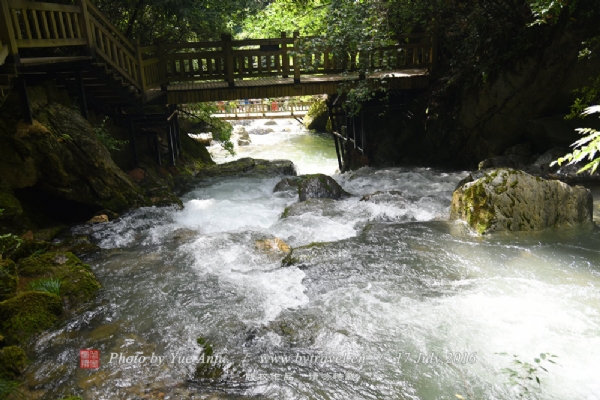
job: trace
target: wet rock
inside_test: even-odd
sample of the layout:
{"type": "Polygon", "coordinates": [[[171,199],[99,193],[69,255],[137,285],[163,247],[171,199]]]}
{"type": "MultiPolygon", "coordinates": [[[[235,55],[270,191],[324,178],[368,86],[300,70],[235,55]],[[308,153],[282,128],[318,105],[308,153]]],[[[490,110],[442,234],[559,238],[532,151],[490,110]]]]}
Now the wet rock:
{"type": "Polygon", "coordinates": [[[367,201],[375,203],[390,202],[403,201],[405,200],[401,191],[377,191],[377,192],[363,196],[359,201],[367,201]]]}
{"type": "Polygon", "coordinates": [[[301,176],[302,180],[299,184],[298,193],[299,191],[299,201],[304,201],[310,198],[322,198],[339,199],[348,195],[334,179],[324,174],[317,174],[313,175],[301,176]]]}
{"type": "Polygon", "coordinates": [[[279,182],[276,185],[273,190],[274,193],[289,191],[293,191],[297,193],[300,181],[301,180],[297,177],[294,177],[290,178],[284,178],[279,182]]]}
{"type": "Polygon", "coordinates": [[[285,208],[280,218],[285,218],[302,215],[309,213],[329,217],[343,217],[344,212],[334,205],[335,201],[336,200],[324,198],[319,199],[311,199],[293,204],[285,208]]]}
{"type": "Polygon", "coordinates": [[[579,186],[572,187],[562,182],[545,180],[517,170],[509,169],[499,169],[484,172],[482,177],[465,184],[454,192],[451,207],[451,220],[463,220],[480,234],[498,231],[531,231],[566,225],[573,225],[592,220],[592,196],[589,190],[579,186]]]}
{"type": "Polygon", "coordinates": [[[264,123],[265,126],[269,126],[278,125],[276,121],[272,120],[269,120],[264,123]]]}
{"type": "Polygon", "coordinates": [[[266,160],[247,158],[243,158],[227,163],[214,165],[206,168],[198,173],[197,177],[232,176],[246,174],[250,175],[267,176],[289,175],[296,176],[296,170],[294,164],[288,160],[266,160]]]}
{"type": "Polygon", "coordinates": [[[237,137],[237,142],[238,146],[247,146],[251,144],[251,140],[249,135],[244,126],[235,126],[233,134],[236,139],[237,137]]]}
{"type": "Polygon", "coordinates": [[[265,135],[274,132],[274,129],[270,128],[254,128],[249,131],[249,134],[258,135],[265,135]]]}
{"type": "Polygon", "coordinates": [[[315,258],[320,251],[328,245],[327,243],[314,242],[308,245],[302,246],[292,249],[290,253],[288,253],[286,257],[282,259],[282,267],[295,266],[301,268],[305,267],[315,260],[315,258]]]}
{"type": "Polygon", "coordinates": [[[101,249],[91,241],[88,235],[68,235],[54,240],[52,243],[52,251],[61,252],[70,252],[78,256],[88,255],[96,252],[101,249]]]}
{"type": "Polygon", "coordinates": [[[284,241],[276,237],[274,238],[265,239],[261,240],[257,240],[255,243],[256,248],[262,251],[269,252],[267,253],[280,252],[287,253],[291,251],[290,246],[284,241]]]}
{"type": "Polygon", "coordinates": [[[90,224],[96,223],[102,223],[109,222],[109,220],[108,216],[104,214],[100,214],[93,217],[86,223],[92,223],[90,224]]]}

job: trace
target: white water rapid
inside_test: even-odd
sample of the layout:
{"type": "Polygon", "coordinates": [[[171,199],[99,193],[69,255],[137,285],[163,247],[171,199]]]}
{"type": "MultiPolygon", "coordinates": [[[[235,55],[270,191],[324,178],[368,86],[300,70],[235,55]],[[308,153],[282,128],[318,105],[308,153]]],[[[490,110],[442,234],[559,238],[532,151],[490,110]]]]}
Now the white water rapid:
{"type": "MultiPolygon", "coordinates": [[[[272,133],[251,136],[251,145],[237,148],[237,157],[293,160],[301,174],[321,172],[332,175],[352,197],[337,201],[311,201],[282,219],[284,208],[297,202],[297,196],[271,193],[279,178],[238,177],[207,180],[183,197],[185,209],[143,208],[110,223],[94,226],[93,238],[104,250],[86,260],[104,285],[98,300],[89,311],[43,337],[36,349],[36,362],[28,368],[28,385],[45,400],[80,394],[84,399],[457,399],[516,399],[526,386],[532,392],[523,398],[600,400],[600,231],[576,229],[529,234],[500,234],[477,238],[447,221],[452,190],[465,174],[421,168],[364,169],[339,176],[333,143],[328,135],[307,133],[293,120],[277,120],[272,133]],[[196,338],[205,337],[224,366],[234,368],[219,382],[193,378],[201,353],[196,338]],[[294,248],[311,245],[295,252],[303,260],[291,266],[282,266],[283,253],[261,249],[257,241],[278,237],[294,248]],[[102,366],[97,370],[78,369],[79,349],[100,349],[102,366]],[[513,359],[537,366],[536,357],[543,368],[511,383],[507,368],[528,375],[513,359]],[[360,201],[361,197],[379,191],[400,191],[403,195],[383,197],[378,201],[360,201]]],[[[229,161],[216,145],[212,149],[218,162],[229,161]]],[[[246,127],[248,131],[265,123],[259,120],[246,127]]]]}

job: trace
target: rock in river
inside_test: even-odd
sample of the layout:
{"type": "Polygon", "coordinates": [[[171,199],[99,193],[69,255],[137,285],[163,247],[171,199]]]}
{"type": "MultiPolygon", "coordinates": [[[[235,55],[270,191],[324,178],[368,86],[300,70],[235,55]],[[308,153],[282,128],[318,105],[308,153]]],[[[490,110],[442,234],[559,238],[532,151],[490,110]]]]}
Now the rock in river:
{"type": "Polygon", "coordinates": [[[562,225],[572,225],[592,220],[592,196],[589,190],[580,186],[571,186],[559,181],[547,180],[532,176],[522,171],[511,169],[495,169],[481,172],[482,176],[457,188],[453,194],[450,220],[462,219],[480,234],[496,231],[528,231],[539,230],[562,225]]]}

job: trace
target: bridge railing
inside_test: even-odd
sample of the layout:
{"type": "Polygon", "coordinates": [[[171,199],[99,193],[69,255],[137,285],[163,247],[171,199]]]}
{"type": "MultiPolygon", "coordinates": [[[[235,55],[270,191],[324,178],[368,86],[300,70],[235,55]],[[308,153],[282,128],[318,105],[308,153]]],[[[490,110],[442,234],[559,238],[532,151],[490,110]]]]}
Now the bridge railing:
{"type": "Polygon", "coordinates": [[[284,112],[307,111],[314,102],[292,102],[279,100],[266,103],[230,103],[222,102],[218,104],[216,114],[230,114],[235,113],[242,114],[261,113],[284,112]]]}
{"type": "Polygon", "coordinates": [[[301,38],[296,31],[290,38],[283,32],[279,38],[234,40],[228,35],[223,35],[220,41],[172,44],[157,42],[152,46],[142,46],[129,40],[88,0],[75,0],[77,5],[67,5],[26,0],[0,0],[0,39],[8,49],[7,55],[20,65],[19,49],[50,48],[69,46],[82,46],[87,55],[100,58],[128,83],[144,93],[150,90],[170,83],[204,81],[225,81],[233,87],[236,80],[270,77],[293,77],[298,84],[302,75],[336,73],[343,71],[410,68],[433,68],[435,60],[435,41],[426,34],[409,35],[396,44],[362,52],[336,51],[323,45],[303,46],[307,39],[318,42],[318,38],[301,38]]]}

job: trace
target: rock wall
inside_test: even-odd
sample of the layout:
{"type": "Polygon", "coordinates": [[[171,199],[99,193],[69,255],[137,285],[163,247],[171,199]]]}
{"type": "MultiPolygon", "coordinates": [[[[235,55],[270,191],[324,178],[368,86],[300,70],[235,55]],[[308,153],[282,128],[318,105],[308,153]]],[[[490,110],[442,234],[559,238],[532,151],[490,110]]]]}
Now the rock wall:
{"type": "Polygon", "coordinates": [[[505,66],[500,72],[484,81],[479,77],[471,77],[470,82],[459,85],[451,79],[433,81],[428,91],[419,93],[409,100],[403,99],[391,109],[382,117],[378,117],[380,110],[367,114],[365,122],[370,141],[369,158],[372,165],[420,165],[474,169],[482,160],[501,155],[507,148],[520,144],[528,144],[531,148],[531,154],[542,154],[550,149],[567,147],[580,137],[574,129],[583,126],[598,126],[600,120],[593,118],[565,122],[564,117],[576,96],[572,90],[588,85],[591,77],[597,76],[600,69],[600,57],[578,61],[578,49],[582,39],[569,32],[563,32],[514,64],[505,66]]]}

